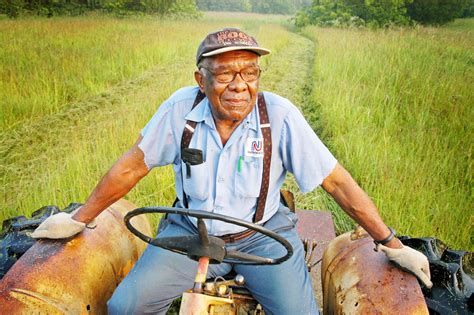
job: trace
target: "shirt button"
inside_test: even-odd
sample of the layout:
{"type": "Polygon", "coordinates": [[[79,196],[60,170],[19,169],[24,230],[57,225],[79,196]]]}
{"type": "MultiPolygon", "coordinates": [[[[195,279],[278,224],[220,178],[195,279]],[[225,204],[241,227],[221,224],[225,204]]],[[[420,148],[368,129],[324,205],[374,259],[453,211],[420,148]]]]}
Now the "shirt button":
{"type": "Polygon", "coordinates": [[[224,182],[224,178],[222,177],[218,177],[218,182],[220,183],[224,182]]]}

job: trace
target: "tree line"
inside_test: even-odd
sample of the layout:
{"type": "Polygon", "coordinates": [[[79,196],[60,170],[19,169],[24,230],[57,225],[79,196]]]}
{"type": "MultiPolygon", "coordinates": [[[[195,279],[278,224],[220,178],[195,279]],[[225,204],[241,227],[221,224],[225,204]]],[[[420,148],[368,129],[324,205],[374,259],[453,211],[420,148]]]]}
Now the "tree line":
{"type": "Polygon", "coordinates": [[[57,15],[81,15],[91,11],[100,11],[121,16],[141,14],[174,15],[182,15],[194,17],[199,15],[197,9],[195,0],[0,0],[0,14],[5,14],[10,17],[17,17],[21,15],[37,15],[50,17],[57,15]]]}
{"type": "Polygon", "coordinates": [[[62,15],[80,15],[90,11],[101,11],[119,14],[119,15],[136,14],[180,15],[193,16],[198,15],[198,11],[230,11],[283,14],[293,14],[305,6],[310,6],[313,0],[0,0],[0,14],[5,14],[11,17],[16,17],[22,15],[41,15],[45,16],[62,15]]]}
{"type": "Polygon", "coordinates": [[[220,0],[0,0],[0,14],[5,14],[11,17],[17,17],[21,15],[41,15],[45,16],[62,15],[80,15],[90,11],[100,11],[114,13],[121,15],[136,14],[179,15],[194,16],[198,15],[198,11],[230,11],[285,14],[293,14],[304,6],[310,6],[312,0],[228,0],[224,1],[220,0]]]}
{"type": "Polygon", "coordinates": [[[225,1],[213,0],[197,0],[196,3],[199,10],[208,11],[227,11],[250,12],[270,14],[293,14],[302,8],[311,5],[312,0],[229,0],[225,1]]]}
{"type": "Polygon", "coordinates": [[[412,25],[417,23],[428,25],[442,25],[461,17],[474,17],[474,0],[313,0],[312,4],[299,11],[294,18],[295,24],[298,26],[313,25],[339,27],[385,27],[395,25],[412,25]]]}
{"type": "Polygon", "coordinates": [[[415,23],[441,25],[460,17],[474,17],[474,0],[224,0],[61,0],[0,0],[0,14],[5,14],[12,18],[22,15],[41,15],[45,16],[64,15],[79,15],[91,11],[101,11],[120,15],[139,14],[180,15],[190,17],[199,17],[199,11],[232,11],[281,14],[294,14],[293,21],[298,26],[312,25],[340,27],[384,27],[394,25],[411,25],[415,23]]]}

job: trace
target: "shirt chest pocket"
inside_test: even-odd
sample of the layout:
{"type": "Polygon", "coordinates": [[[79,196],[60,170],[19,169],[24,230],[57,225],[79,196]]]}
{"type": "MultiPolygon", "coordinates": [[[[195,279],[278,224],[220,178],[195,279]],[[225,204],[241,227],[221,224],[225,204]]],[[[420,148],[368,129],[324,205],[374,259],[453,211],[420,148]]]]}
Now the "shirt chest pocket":
{"type": "Polygon", "coordinates": [[[199,164],[193,165],[187,165],[181,161],[181,167],[183,182],[183,188],[186,195],[199,200],[206,200],[209,195],[209,175],[208,164],[205,162],[199,164]]]}
{"type": "Polygon", "coordinates": [[[263,158],[257,158],[247,157],[240,161],[237,170],[235,178],[235,191],[238,196],[249,198],[256,198],[259,196],[260,192],[262,178],[263,162],[263,158]]]}

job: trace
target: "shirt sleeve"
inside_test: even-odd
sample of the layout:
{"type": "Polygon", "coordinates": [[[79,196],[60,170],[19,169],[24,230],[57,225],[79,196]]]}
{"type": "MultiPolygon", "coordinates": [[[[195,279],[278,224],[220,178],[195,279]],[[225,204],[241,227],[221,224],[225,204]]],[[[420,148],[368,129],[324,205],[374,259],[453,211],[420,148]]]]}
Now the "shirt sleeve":
{"type": "Polygon", "coordinates": [[[164,166],[172,163],[177,159],[178,152],[172,126],[172,103],[169,101],[165,101],[159,108],[152,118],[142,130],[141,134],[143,138],[139,145],[144,154],[145,163],[149,169],[159,166],[164,166]]]}
{"type": "Polygon", "coordinates": [[[293,105],[284,121],[282,130],[281,143],[283,163],[285,168],[294,175],[301,192],[307,192],[311,191],[321,184],[326,177],[332,172],[337,163],[336,159],[311,128],[306,120],[298,109],[293,105]]]}

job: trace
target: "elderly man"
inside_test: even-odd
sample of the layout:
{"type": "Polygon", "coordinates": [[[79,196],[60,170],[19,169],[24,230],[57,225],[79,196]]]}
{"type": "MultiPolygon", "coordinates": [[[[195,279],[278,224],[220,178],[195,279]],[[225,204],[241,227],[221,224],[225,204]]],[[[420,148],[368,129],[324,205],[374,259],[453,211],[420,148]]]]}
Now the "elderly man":
{"type": "MultiPolygon", "coordinates": [[[[318,310],[305,264],[303,249],[295,228],[296,218],[280,201],[279,191],[288,171],[293,173],[301,190],[306,193],[321,185],[355,221],[365,228],[391,260],[416,274],[426,285],[430,286],[428,262],[422,254],[403,246],[381,219],[374,204],[318,138],[297,108],[288,100],[268,92],[258,93],[260,72],[259,57],[270,52],[259,46],[254,38],[237,29],[228,28],[207,35],[197,51],[197,69],[194,74],[198,86],[180,89],[161,105],[132,148],[119,159],[101,181],[81,209],[71,217],[65,214],[52,216],[33,233],[37,237],[61,238],[77,234],[104,209],[123,196],[154,167],[173,164],[176,182],[177,206],[223,214],[260,224],[286,238],[294,248],[294,255],[281,265],[255,266],[222,263],[209,266],[209,277],[223,276],[233,269],[246,278],[246,285],[268,314],[317,314],[318,310]]],[[[130,273],[119,286],[108,304],[110,314],[155,313],[164,314],[173,300],[192,285],[197,263],[184,256],[155,247],[149,246],[130,273]]],[[[227,248],[263,256],[280,256],[283,248],[273,240],[237,226],[211,220],[208,224],[209,233],[225,240],[227,248]]],[[[197,233],[196,222],[185,217],[170,215],[162,226],[160,236],[171,236],[197,233]]]]}

